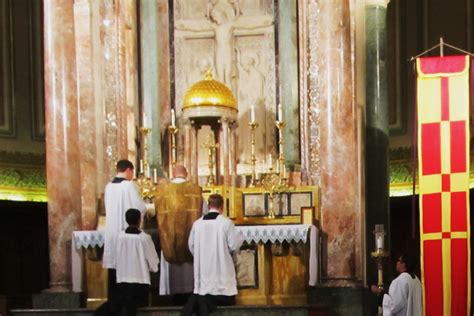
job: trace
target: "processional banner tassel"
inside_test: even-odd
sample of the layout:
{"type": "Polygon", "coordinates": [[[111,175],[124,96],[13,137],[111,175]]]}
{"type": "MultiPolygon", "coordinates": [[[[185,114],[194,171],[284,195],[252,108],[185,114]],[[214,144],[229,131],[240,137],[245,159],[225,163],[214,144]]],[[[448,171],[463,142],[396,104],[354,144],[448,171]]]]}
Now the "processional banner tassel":
{"type": "Polygon", "coordinates": [[[424,315],[429,316],[464,316],[469,315],[471,290],[470,279],[470,231],[469,208],[469,134],[469,65],[469,56],[446,56],[417,58],[417,94],[419,179],[420,215],[420,241],[424,315]]]}

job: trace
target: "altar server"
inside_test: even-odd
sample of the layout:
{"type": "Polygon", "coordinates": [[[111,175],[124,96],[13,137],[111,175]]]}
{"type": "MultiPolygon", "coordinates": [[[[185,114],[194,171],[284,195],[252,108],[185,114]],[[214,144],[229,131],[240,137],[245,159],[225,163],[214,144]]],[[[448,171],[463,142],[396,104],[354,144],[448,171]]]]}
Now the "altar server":
{"type": "Polygon", "coordinates": [[[121,315],[121,311],[124,307],[128,316],[136,315],[137,307],[148,306],[148,301],[150,282],[150,272],[157,272],[159,261],[155,247],[150,235],[143,232],[139,229],[141,218],[141,211],[131,208],[126,213],[126,221],[129,226],[123,231],[119,233],[116,244],[116,271],[118,292],[116,297],[104,304],[96,311],[95,315],[121,315]]]}
{"type": "Polygon", "coordinates": [[[231,253],[239,250],[244,238],[237,230],[231,220],[222,215],[223,209],[223,199],[221,195],[217,194],[213,194],[209,196],[208,203],[209,210],[207,214],[197,220],[193,225],[188,242],[190,250],[194,257],[194,294],[184,308],[184,315],[190,315],[195,309],[200,315],[204,315],[212,311],[214,305],[234,305],[237,292],[237,284],[234,264],[231,253]]]}
{"type": "Polygon", "coordinates": [[[105,208],[106,212],[105,227],[105,238],[103,260],[103,267],[108,269],[108,298],[111,299],[117,294],[116,277],[116,242],[118,234],[128,227],[125,217],[125,212],[131,208],[138,209],[142,214],[145,212],[146,206],[139,194],[138,189],[132,181],[134,173],[134,164],[128,160],[121,160],[117,162],[116,169],[117,173],[115,177],[105,188],[105,208]]]}
{"type": "Polygon", "coordinates": [[[387,293],[382,289],[372,286],[372,292],[379,295],[382,300],[383,316],[421,316],[423,312],[422,305],[422,293],[421,282],[415,274],[414,271],[416,263],[415,258],[407,255],[401,255],[398,259],[396,265],[396,271],[400,274],[392,282],[387,293]]]}

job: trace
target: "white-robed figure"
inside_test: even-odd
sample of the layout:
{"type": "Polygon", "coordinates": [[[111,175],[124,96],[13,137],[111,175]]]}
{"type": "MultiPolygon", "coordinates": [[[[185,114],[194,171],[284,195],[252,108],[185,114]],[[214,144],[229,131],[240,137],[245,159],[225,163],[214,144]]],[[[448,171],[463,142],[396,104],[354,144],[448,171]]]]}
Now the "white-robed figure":
{"type": "Polygon", "coordinates": [[[117,288],[117,296],[109,300],[97,309],[94,315],[98,316],[107,315],[120,315],[124,307],[128,315],[136,315],[138,307],[148,306],[150,282],[150,272],[158,272],[159,259],[153,242],[150,235],[143,232],[139,229],[141,220],[141,211],[131,208],[125,214],[127,224],[129,225],[126,229],[118,234],[116,245],[116,266],[117,288]]]}
{"type": "Polygon", "coordinates": [[[105,238],[103,260],[103,267],[108,269],[108,298],[111,299],[117,294],[116,279],[116,243],[119,233],[128,227],[125,216],[126,211],[131,208],[138,209],[143,215],[146,210],[145,203],[140,196],[137,188],[132,181],[134,173],[134,164],[128,160],[121,160],[117,162],[116,169],[117,173],[114,179],[106,185],[104,198],[106,215],[105,224],[105,238]]]}
{"type": "Polygon", "coordinates": [[[416,261],[412,256],[402,255],[398,259],[396,265],[396,271],[400,274],[392,282],[387,293],[384,289],[380,289],[376,286],[372,286],[372,291],[380,297],[382,301],[383,316],[421,316],[423,312],[422,305],[422,289],[420,281],[414,272],[416,261]]]}
{"type": "Polygon", "coordinates": [[[200,315],[205,315],[212,311],[212,306],[221,305],[235,305],[235,296],[237,293],[237,283],[234,263],[232,257],[232,252],[239,250],[243,242],[243,237],[237,230],[231,220],[222,215],[223,209],[223,199],[221,195],[217,194],[211,194],[208,200],[208,213],[199,219],[193,224],[189,239],[189,248],[194,258],[194,287],[193,294],[184,308],[184,315],[191,315],[195,310],[200,315]]]}

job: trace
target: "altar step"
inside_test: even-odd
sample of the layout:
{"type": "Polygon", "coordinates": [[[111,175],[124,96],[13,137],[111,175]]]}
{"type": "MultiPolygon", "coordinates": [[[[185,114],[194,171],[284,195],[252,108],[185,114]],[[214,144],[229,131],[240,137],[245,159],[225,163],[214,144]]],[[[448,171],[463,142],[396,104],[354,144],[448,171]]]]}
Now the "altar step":
{"type": "MultiPolygon", "coordinates": [[[[232,306],[230,307],[218,307],[216,311],[211,315],[216,316],[285,316],[289,315],[294,316],[328,316],[330,315],[323,306],[232,306]]],[[[10,311],[12,316],[29,316],[33,315],[48,316],[57,316],[61,315],[74,316],[89,316],[93,315],[94,309],[17,309],[10,311]]],[[[182,307],[150,307],[148,308],[140,308],[138,314],[140,316],[180,316],[181,314],[182,307]]]]}

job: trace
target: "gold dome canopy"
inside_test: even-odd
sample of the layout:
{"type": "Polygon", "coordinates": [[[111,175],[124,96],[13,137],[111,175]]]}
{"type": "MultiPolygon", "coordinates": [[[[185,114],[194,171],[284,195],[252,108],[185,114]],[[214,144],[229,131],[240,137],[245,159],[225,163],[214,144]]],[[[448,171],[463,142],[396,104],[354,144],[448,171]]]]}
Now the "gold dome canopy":
{"type": "Polygon", "coordinates": [[[215,107],[226,107],[237,111],[237,102],[231,90],[224,84],[213,79],[212,72],[208,71],[204,80],[202,80],[192,85],[186,93],[184,99],[183,109],[194,107],[204,107],[208,106],[215,107]]]}

